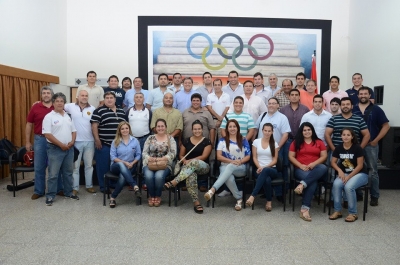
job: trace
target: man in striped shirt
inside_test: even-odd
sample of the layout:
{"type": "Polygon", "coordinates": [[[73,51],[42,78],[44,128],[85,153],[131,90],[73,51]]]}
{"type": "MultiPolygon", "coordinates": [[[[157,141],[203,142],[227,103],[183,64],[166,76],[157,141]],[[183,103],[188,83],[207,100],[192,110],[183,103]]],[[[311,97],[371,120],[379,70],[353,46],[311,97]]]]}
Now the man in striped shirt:
{"type": "Polygon", "coordinates": [[[111,144],[115,137],[117,130],[118,124],[123,121],[127,121],[126,119],[126,115],[123,109],[116,107],[116,97],[114,91],[109,91],[104,94],[104,105],[96,109],[93,114],[91,120],[92,132],[94,137],[96,150],[95,151],[96,168],[99,185],[102,192],[108,192],[104,190],[104,175],[110,168],[110,150],[111,144]]]}

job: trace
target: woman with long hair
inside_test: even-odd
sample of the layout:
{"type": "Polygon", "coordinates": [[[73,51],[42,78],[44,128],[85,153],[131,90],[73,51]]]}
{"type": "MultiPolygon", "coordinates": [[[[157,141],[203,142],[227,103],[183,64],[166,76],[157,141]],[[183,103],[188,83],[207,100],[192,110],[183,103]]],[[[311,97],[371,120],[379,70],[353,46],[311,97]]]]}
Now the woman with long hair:
{"type": "Polygon", "coordinates": [[[237,121],[232,119],[227,122],[226,130],[225,128],[226,137],[220,139],[217,148],[217,158],[221,163],[220,170],[220,174],[217,180],[213,185],[213,186],[204,196],[206,200],[210,200],[217,190],[225,183],[237,201],[235,206],[235,210],[240,211],[242,208],[242,193],[238,189],[235,180],[235,176],[246,176],[246,168],[245,164],[250,160],[250,147],[248,141],[240,133],[240,127],[237,121]]]}
{"type": "Polygon", "coordinates": [[[308,122],[301,123],[301,125],[295,137],[295,139],[290,146],[289,151],[289,160],[295,167],[295,178],[301,181],[294,191],[298,194],[303,194],[302,204],[299,217],[306,221],[312,221],[309,211],[311,206],[311,201],[318,184],[318,180],[326,176],[327,167],[323,164],[327,158],[327,153],[326,148],[322,140],[317,137],[315,130],[312,124],[308,122]]]}
{"type": "Polygon", "coordinates": [[[116,206],[116,198],[121,191],[123,187],[126,183],[133,187],[136,196],[141,198],[141,193],[138,186],[136,180],[132,176],[136,171],[137,163],[141,158],[141,154],[140,145],[137,139],[132,136],[131,128],[129,123],[123,120],[118,126],[116,135],[111,145],[110,153],[111,163],[110,171],[114,174],[119,175],[119,179],[114,190],[111,195],[109,204],[111,209],[116,206]]]}
{"type": "Polygon", "coordinates": [[[145,142],[142,155],[143,157],[143,169],[145,182],[149,193],[148,205],[158,207],[161,203],[161,195],[166,176],[170,174],[172,170],[172,164],[176,154],[176,143],[173,137],[167,134],[167,125],[165,119],[158,119],[155,123],[155,134],[149,136],[145,142]],[[167,165],[165,169],[157,170],[150,170],[148,166],[149,162],[155,162],[166,163],[167,165]]]}
{"type": "Polygon", "coordinates": [[[349,222],[353,222],[358,219],[357,212],[357,202],[356,189],[368,183],[368,178],[367,169],[363,167],[364,163],[364,155],[363,150],[359,144],[357,137],[352,129],[348,128],[343,128],[341,134],[343,144],[336,147],[332,154],[331,167],[336,170],[337,176],[333,183],[332,189],[334,205],[334,212],[328,219],[335,220],[342,217],[342,205],[341,203],[343,191],[348,202],[348,210],[349,214],[344,221],[349,222]]]}
{"type": "Polygon", "coordinates": [[[198,199],[198,192],[197,175],[203,175],[208,173],[210,168],[208,164],[211,151],[211,141],[203,136],[203,125],[200,120],[195,120],[192,124],[192,136],[187,138],[182,141],[182,145],[180,147],[180,151],[179,158],[183,161],[183,166],[179,174],[171,181],[164,184],[166,189],[175,189],[175,187],[180,182],[186,179],[186,183],[187,189],[192,199],[194,206],[194,211],[199,214],[203,214],[203,208],[198,199]]]}
{"type": "Polygon", "coordinates": [[[265,210],[269,212],[272,210],[272,195],[271,180],[277,178],[278,174],[276,167],[277,162],[278,158],[278,143],[275,142],[273,135],[273,125],[270,123],[265,123],[262,128],[263,136],[262,138],[256,139],[254,140],[252,148],[252,152],[254,164],[257,169],[256,172],[257,176],[256,185],[246,203],[247,206],[252,206],[255,198],[261,189],[264,188],[266,200],[265,210]]]}

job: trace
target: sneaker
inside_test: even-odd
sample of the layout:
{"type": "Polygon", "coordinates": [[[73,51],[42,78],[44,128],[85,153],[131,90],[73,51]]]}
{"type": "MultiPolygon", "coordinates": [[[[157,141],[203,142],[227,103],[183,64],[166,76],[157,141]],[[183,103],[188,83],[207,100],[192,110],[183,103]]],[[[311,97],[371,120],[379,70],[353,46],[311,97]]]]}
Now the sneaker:
{"type": "Polygon", "coordinates": [[[62,191],[60,191],[55,195],[64,196],[64,192],[62,191]]]}
{"type": "Polygon", "coordinates": [[[73,190],[72,193],[75,197],[76,196],[78,192],[77,190],[73,190]]]}
{"type": "Polygon", "coordinates": [[[222,192],[218,194],[218,197],[222,197],[231,196],[232,195],[229,191],[223,190],[222,192]]]}
{"type": "Polygon", "coordinates": [[[96,193],[96,190],[92,187],[90,188],[86,188],[86,191],[90,193],[96,193]]]}
{"type": "Polygon", "coordinates": [[[46,198],[46,206],[52,206],[53,202],[53,198],[46,198]]]}
{"type": "Polygon", "coordinates": [[[75,200],[79,200],[79,197],[73,194],[70,196],[65,196],[65,198],[69,198],[75,200]]]}
{"type": "Polygon", "coordinates": [[[147,185],[145,184],[142,185],[142,190],[145,191],[147,191],[147,185]]]}
{"type": "Polygon", "coordinates": [[[374,197],[371,196],[370,206],[378,206],[378,198],[374,197]]]}
{"type": "Polygon", "coordinates": [[[34,193],[31,197],[31,200],[35,200],[41,197],[41,195],[35,194],[34,193]]]}

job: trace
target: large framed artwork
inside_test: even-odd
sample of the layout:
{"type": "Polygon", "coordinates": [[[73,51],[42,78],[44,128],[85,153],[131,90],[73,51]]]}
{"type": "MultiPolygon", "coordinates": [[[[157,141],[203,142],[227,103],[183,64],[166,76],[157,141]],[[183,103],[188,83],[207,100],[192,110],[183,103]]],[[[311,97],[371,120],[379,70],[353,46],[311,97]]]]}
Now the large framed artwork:
{"type": "MultiPolygon", "coordinates": [[[[167,17],[139,16],[138,21],[139,76],[143,79],[144,87],[150,89],[158,86],[157,78],[159,74],[164,73],[168,74],[171,80],[174,73],[181,73],[184,77],[189,76],[194,79],[194,88],[202,85],[202,73],[211,72],[214,78],[221,78],[226,85],[228,73],[233,70],[238,71],[240,82],[248,79],[252,80],[254,73],[261,72],[265,77],[273,73],[278,76],[278,86],[284,78],[295,80],[296,73],[303,72],[309,78],[315,79],[321,94],[329,88],[331,38],[331,20],[290,19],[215,17],[167,17]]],[[[266,86],[269,78],[264,78],[266,86]]]]}

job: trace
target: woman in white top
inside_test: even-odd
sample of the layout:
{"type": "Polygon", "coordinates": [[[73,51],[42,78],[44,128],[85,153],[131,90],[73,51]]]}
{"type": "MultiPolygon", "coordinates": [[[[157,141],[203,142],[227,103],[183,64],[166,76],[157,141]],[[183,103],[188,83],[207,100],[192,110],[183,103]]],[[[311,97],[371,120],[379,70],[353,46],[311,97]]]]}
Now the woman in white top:
{"type": "Polygon", "coordinates": [[[265,192],[266,200],[265,210],[269,212],[272,210],[272,195],[271,180],[276,178],[279,175],[275,167],[277,163],[278,157],[278,145],[275,141],[273,135],[273,125],[270,123],[265,123],[262,128],[263,136],[264,137],[254,140],[253,144],[252,149],[253,160],[256,168],[257,178],[255,187],[246,203],[247,206],[252,206],[255,198],[263,186],[265,192]]]}

